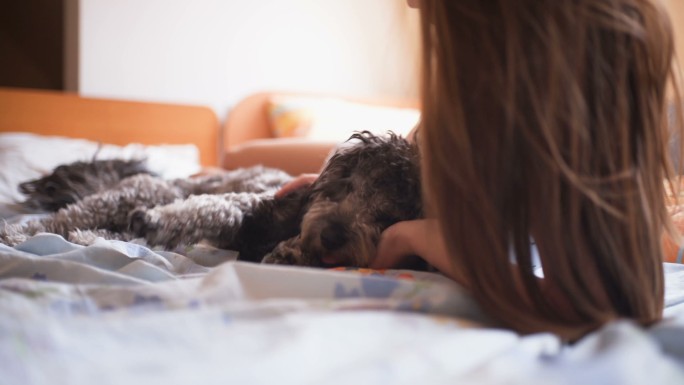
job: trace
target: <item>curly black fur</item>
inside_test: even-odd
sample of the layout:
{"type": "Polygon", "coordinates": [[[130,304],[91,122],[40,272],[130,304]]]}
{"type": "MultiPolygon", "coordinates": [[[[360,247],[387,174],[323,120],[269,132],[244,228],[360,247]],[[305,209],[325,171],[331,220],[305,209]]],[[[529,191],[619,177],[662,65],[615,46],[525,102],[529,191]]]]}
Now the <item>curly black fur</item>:
{"type": "Polygon", "coordinates": [[[239,260],[254,262],[259,262],[281,242],[285,240],[296,236],[300,231],[300,224],[310,195],[308,189],[301,189],[279,199],[270,199],[262,201],[253,211],[245,215],[241,225],[236,233],[228,228],[223,233],[218,247],[223,248],[239,251],[239,260]]]}

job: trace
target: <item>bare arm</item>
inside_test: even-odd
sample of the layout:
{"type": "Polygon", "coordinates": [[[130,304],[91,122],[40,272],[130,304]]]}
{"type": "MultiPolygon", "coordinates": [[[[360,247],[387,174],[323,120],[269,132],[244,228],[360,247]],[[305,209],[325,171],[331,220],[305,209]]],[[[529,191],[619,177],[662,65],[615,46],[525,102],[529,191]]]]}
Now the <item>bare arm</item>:
{"type": "Polygon", "coordinates": [[[433,219],[420,219],[396,223],[385,230],[381,236],[376,257],[371,264],[371,268],[391,268],[399,264],[406,258],[414,255],[418,255],[447,276],[467,287],[467,281],[454,265],[446,250],[446,246],[441,234],[437,220],[433,219]]]}
{"type": "Polygon", "coordinates": [[[312,184],[315,182],[319,175],[320,174],[302,174],[286,184],[279,190],[275,194],[275,198],[278,199],[283,197],[301,188],[303,188],[312,184]]]}
{"type": "MultiPolygon", "coordinates": [[[[381,236],[376,257],[369,267],[379,269],[391,268],[400,264],[406,258],[413,255],[420,256],[446,276],[454,280],[466,288],[471,287],[468,277],[461,272],[451,259],[447,251],[446,246],[441,234],[437,220],[433,219],[421,219],[396,223],[385,230],[381,236]]],[[[541,294],[554,304],[559,312],[567,312],[572,315],[572,306],[567,298],[554,283],[547,279],[539,278],[541,294]]],[[[516,287],[510,290],[518,290],[523,296],[525,292],[519,270],[511,263],[511,271],[516,287]]]]}

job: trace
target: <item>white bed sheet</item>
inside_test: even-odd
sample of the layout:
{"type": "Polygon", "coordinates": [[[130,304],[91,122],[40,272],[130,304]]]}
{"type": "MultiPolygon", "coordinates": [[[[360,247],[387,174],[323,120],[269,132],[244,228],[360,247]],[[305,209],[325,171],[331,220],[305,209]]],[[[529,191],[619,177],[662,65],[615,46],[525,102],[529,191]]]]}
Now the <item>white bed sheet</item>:
{"type": "MultiPolygon", "coordinates": [[[[78,161],[89,161],[93,159],[146,159],[148,168],[163,177],[168,179],[186,177],[197,172],[201,169],[199,161],[199,149],[194,145],[144,145],[133,143],[123,147],[109,144],[101,144],[92,141],[54,136],[46,136],[23,132],[0,132],[0,203],[12,203],[21,201],[24,197],[19,193],[17,186],[22,182],[38,178],[53,171],[57,166],[78,161]]],[[[4,212],[0,210],[0,219],[17,211],[4,212]]],[[[5,205],[5,209],[12,208],[5,205]]]]}
{"type": "Polygon", "coordinates": [[[480,327],[467,319],[487,323],[475,304],[457,285],[439,275],[401,271],[336,271],[232,262],[233,254],[201,245],[172,252],[153,251],[133,243],[103,240],[90,247],[75,246],[54,235],[41,234],[16,248],[0,247],[0,384],[190,384],[380,384],[513,383],[536,384],[683,384],[684,377],[684,265],[667,265],[667,319],[647,331],[625,321],[610,324],[570,348],[549,334],[520,337],[509,331],[480,327]]]}

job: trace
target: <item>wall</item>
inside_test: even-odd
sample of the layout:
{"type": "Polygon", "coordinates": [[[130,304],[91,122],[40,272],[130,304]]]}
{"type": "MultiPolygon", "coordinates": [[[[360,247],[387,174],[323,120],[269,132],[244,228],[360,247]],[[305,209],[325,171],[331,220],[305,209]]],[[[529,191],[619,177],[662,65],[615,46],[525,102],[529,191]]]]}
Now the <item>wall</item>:
{"type": "Polygon", "coordinates": [[[412,56],[407,20],[415,24],[416,11],[409,11],[402,0],[115,0],[78,0],[77,77],[70,83],[84,95],[201,104],[212,106],[222,119],[230,106],[248,94],[263,90],[290,90],[340,94],[362,97],[400,97],[415,96],[415,62],[412,56]]]}
{"type": "Polygon", "coordinates": [[[680,65],[680,67],[684,65],[684,0],[665,0],[665,4],[669,7],[668,8],[674,29],[676,40],[677,49],[680,65]]]}
{"type": "MultiPolygon", "coordinates": [[[[90,96],[95,96],[203,104],[213,107],[222,119],[230,106],[249,93],[273,89],[318,92],[364,97],[386,96],[411,97],[416,95],[414,44],[417,11],[407,9],[403,0],[84,0],[67,0],[66,88],[90,96]]],[[[684,56],[684,0],[662,0],[670,10],[677,37],[678,52],[684,56]]]]}

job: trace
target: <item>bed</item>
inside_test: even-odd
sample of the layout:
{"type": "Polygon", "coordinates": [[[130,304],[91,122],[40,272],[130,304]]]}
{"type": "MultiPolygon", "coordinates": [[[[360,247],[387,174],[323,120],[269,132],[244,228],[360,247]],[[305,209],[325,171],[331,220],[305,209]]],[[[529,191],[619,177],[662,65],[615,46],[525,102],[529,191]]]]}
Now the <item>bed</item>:
{"type": "MultiPolygon", "coordinates": [[[[509,383],[544,384],[607,383],[631,384],[684,383],[684,264],[666,263],[666,320],[646,330],[625,321],[613,322],[569,347],[550,334],[524,336],[492,327],[473,301],[457,284],[437,274],[400,270],[334,269],[330,270],[249,264],[235,261],[236,253],[199,244],[168,251],[151,249],[138,243],[100,240],[88,247],[76,246],[53,234],[40,234],[14,248],[0,245],[0,384],[189,384],[374,384],[509,383]]],[[[236,167],[261,158],[252,154],[282,145],[273,134],[253,131],[248,121],[269,108],[263,93],[247,101],[248,113],[237,107],[222,128],[211,110],[202,107],[94,99],[55,93],[0,89],[0,146],[6,154],[22,147],[31,157],[48,158],[42,163],[21,167],[32,159],[0,156],[1,170],[16,169],[25,174],[3,172],[0,185],[44,172],[48,164],[75,156],[157,156],[160,172],[170,177],[189,175],[208,167],[236,167]],[[28,133],[61,137],[38,145],[28,133]],[[267,140],[249,150],[252,155],[240,158],[254,139],[267,140]],[[70,142],[87,139],[88,145],[70,142]]],[[[331,141],[314,141],[310,166],[292,165],[291,173],[317,169],[333,145],[331,141]]],[[[274,165],[284,165],[290,141],[273,156],[274,165]]],[[[26,220],[26,215],[8,210],[2,212],[6,221],[26,220]]],[[[1,203],[12,208],[13,198],[8,191],[1,203]]]]}

